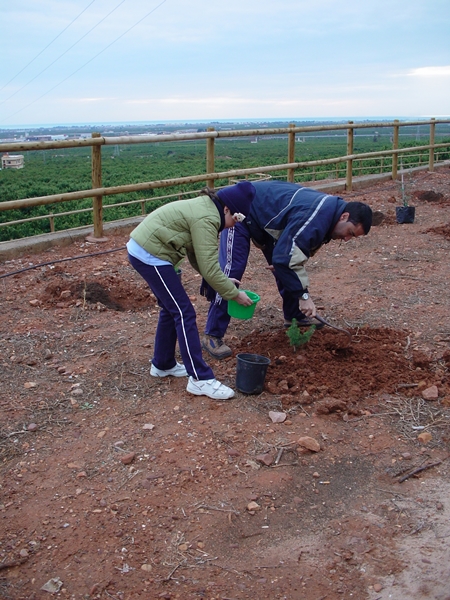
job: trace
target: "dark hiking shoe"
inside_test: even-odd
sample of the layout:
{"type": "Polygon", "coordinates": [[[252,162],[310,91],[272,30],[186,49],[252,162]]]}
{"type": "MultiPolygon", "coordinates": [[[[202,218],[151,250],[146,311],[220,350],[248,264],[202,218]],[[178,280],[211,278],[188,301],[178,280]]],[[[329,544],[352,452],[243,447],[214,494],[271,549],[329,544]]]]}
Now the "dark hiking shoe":
{"type": "Polygon", "coordinates": [[[213,357],[220,360],[232,355],[232,350],[224,343],[222,339],[214,336],[208,335],[204,335],[201,341],[202,348],[205,350],[213,357]]]}

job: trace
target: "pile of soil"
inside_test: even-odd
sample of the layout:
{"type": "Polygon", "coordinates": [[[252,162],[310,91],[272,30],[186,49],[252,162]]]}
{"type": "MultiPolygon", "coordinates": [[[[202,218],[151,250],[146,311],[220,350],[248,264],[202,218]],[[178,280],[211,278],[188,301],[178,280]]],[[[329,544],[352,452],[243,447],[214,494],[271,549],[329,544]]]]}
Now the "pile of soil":
{"type": "MultiPolygon", "coordinates": [[[[234,354],[220,363],[206,356],[219,380],[235,388],[236,354],[246,352],[271,358],[262,393],[253,396],[237,392],[233,401],[221,403],[186,393],[186,380],[148,376],[159,306],[145,284],[129,265],[125,249],[127,231],[99,244],[85,241],[0,263],[0,367],[2,372],[0,406],[0,597],[15,600],[38,600],[54,596],[70,599],[135,600],[139,598],[274,599],[449,600],[450,485],[449,481],[450,355],[450,262],[450,170],[445,167],[433,173],[416,173],[408,182],[417,213],[413,224],[398,225],[394,208],[402,203],[399,182],[389,182],[342,195],[345,199],[369,202],[382,221],[367,236],[346,243],[332,242],[309,261],[310,291],[322,318],[349,331],[352,337],[328,327],[314,331],[310,341],[296,348],[290,345],[275,284],[260,252],[253,248],[243,284],[261,297],[252,320],[232,320],[225,340],[234,354]]],[[[199,330],[203,331],[208,305],[199,293],[200,277],[186,264],[181,278],[197,310],[199,330]]]]}

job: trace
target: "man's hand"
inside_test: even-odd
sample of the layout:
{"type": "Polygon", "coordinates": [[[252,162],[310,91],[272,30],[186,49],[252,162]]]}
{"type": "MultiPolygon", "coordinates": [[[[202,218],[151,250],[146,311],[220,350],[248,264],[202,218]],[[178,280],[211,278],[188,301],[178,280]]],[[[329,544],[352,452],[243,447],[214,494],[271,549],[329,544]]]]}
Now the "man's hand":
{"type": "Polygon", "coordinates": [[[244,292],[243,291],[239,292],[238,296],[233,299],[239,304],[243,306],[250,306],[253,304],[253,300],[249,299],[251,298],[244,292]]]}
{"type": "Polygon", "coordinates": [[[315,305],[311,298],[307,299],[309,300],[304,300],[300,299],[300,303],[299,304],[301,312],[305,314],[306,316],[311,317],[315,317],[317,312],[315,305]]]}
{"type": "Polygon", "coordinates": [[[241,281],[235,278],[231,277],[229,277],[230,282],[231,281],[237,286],[241,284],[241,281]]]}

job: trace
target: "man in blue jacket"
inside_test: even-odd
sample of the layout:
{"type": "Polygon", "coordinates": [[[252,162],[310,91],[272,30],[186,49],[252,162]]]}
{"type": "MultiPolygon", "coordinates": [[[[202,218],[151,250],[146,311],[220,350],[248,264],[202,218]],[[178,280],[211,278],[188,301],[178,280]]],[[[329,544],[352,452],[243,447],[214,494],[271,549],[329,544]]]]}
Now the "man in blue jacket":
{"type": "MultiPolygon", "coordinates": [[[[273,273],[282,299],[283,312],[286,326],[295,318],[300,327],[318,323],[315,319],[316,307],[308,292],[309,281],[305,266],[308,259],[315,254],[320,247],[332,240],[347,240],[367,234],[372,226],[372,209],[362,202],[345,202],[342,198],[284,181],[270,180],[253,183],[256,193],[249,215],[243,223],[239,223],[222,234],[220,240],[219,261],[222,269],[228,277],[240,280],[244,273],[248,259],[251,241],[262,250],[273,273]]],[[[206,285],[202,285],[202,293],[211,301],[202,346],[211,356],[221,359],[231,355],[232,350],[222,341],[230,320],[227,310],[227,302],[206,285]]]]}

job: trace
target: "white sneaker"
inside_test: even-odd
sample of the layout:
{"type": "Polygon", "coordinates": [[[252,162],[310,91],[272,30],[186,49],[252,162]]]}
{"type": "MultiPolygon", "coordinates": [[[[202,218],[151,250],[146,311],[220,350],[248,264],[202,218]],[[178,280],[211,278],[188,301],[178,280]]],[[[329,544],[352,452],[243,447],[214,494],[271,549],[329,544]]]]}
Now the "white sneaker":
{"type": "Polygon", "coordinates": [[[215,400],[228,400],[234,396],[234,391],[230,388],[226,386],[215,379],[203,380],[197,380],[190,376],[188,382],[187,391],[195,395],[204,395],[215,400]]]}
{"type": "Polygon", "coordinates": [[[152,364],[150,370],[150,375],[154,377],[167,377],[165,376],[182,377],[187,376],[187,372],[184,366],[177,362],[175,366],[170,369],[166,370],[161,370],[157,368],[152,364]]]}

